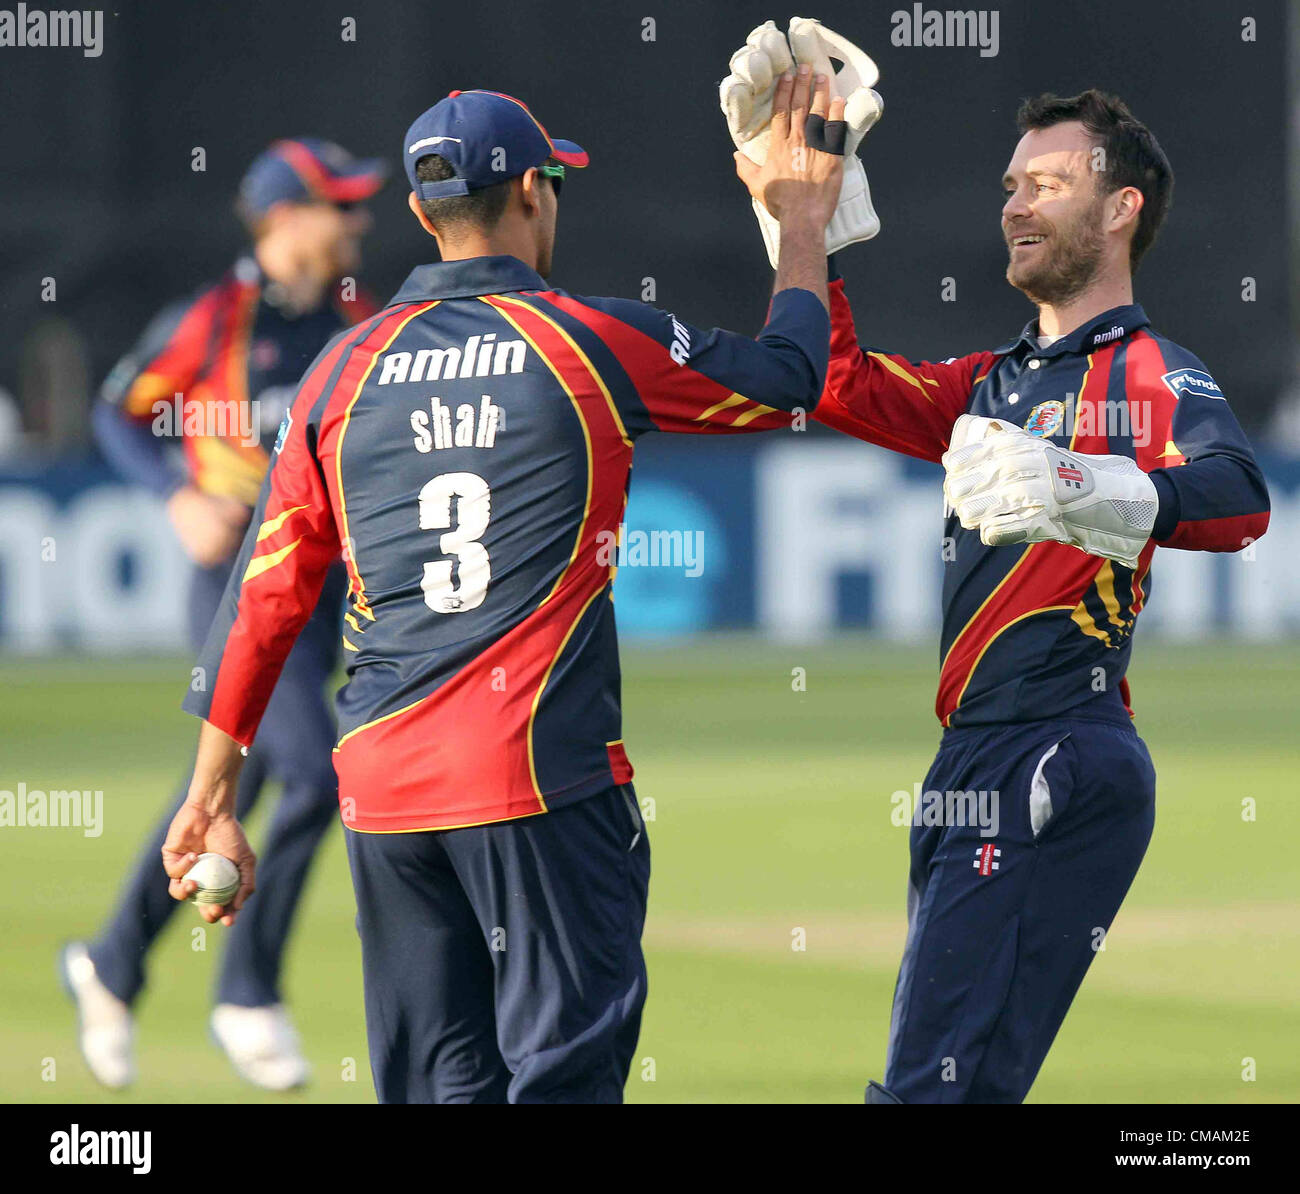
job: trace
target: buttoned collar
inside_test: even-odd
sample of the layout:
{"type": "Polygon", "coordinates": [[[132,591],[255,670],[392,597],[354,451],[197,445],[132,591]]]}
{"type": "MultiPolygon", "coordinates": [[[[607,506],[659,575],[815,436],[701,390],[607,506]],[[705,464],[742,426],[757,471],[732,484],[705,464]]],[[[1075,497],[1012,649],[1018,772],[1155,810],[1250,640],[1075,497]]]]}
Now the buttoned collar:
{"type": "Polygon", "coordinates": [[[1019,336],[994,350],[999,355],[1020,354],[1024,351],[1046,360],[1061,356],[1086,354],[1122,340],[1149,323],[1143,308],[1138,303],[1113,308],[1102,313],[1044,348],[1039,347],[1037,339],[1039,332],[1037,317],[1030,321],[1019,336]]]}
{"type": "Polygon", "coordinates": [[[496,255],[433,263],[415,267],[394,297],[393,303],[415,302],[433,299],[449,299],[518,291],[545,290],[547,285],[540,275],[517,258],[509,255],[496,255]]]}

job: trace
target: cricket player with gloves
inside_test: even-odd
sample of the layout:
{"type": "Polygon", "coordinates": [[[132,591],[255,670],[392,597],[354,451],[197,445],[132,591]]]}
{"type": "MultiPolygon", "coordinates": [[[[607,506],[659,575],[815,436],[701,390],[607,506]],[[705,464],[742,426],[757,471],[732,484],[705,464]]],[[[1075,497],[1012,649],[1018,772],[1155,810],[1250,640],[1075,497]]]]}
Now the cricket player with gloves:
{"type": "MultiPolygon", "coordinates": [[[[778,81],[764,167],[753,166],[750,184],[779,219],[780,257],[768,322],[757,338],[698,329],[638,301],[575,297],[547,286],[564,171],[587,165],[587,154],[572,142],[553,140],[522,102],[489,90],[455,91],[415,120],[402,145],[414,217],[438,241],[442,261],[417,267],[386,309],[330,344],[304,376],[282,432],[256,514],[201,659],[214,683],[185,704],[204,719],[189,798],[173,824],[165,863],[178,899],[194,855],[242,839],[233,803],[243,746],[253,741],[274,682],[342,545],[350,579],[344,643],[349,681],[338,697],[341,735],[334,756],[357,903],[372,1073],[381,1102],[621,1102],[647,989],[640,940],[649,881],[649,848],[622,736],[612,582],[635,439],[646,432],[726,433],[790,427],[791,412],[814,407],[823,388],[830,333],[823,238],[840,189],[840,106],[808,72],[778,81]]],[[[230,907],[202,909],[207,919],[238,917],[253,880],[251,861],[230,907]]]]}
{"type": "MultiPolygon", "coordinates": [[[[1237,552],[1266,531],[1269,497],[1249,446],[1213,377],[1195,356],[1152,329],[1133,297],[1132,272],[1154,239],[1171,203],[1173,172],[1155,139],[1118,98],[1092,90],[1069,99],[1046,95],[1025,102],[1017,116],[1021,138],[1004,173],[1001,223],[1009,254],[1007,278],[1039,311],[1020,335],[993,350],[921,364],[859,345],[843,280],[831,277],[832,359],[816,419],[856,437],[945,467],[945,571],[938,716],[945,731],[924,791],[997,793],[1001,828],[991,839],[975,825],[913,824],[910,843],[909,933],[895,991],[885,1080],[868,1086],[868,1103],[1020,1102],[1024,1099],[1144,856],[1154,822],[1155,768],[1134,728],[1127,673],[1135,621],[1149,597],[1155,548],[1237,552]]],[[[751,33],[721,87],[722,107],[741,153],[759,162],[771,77],[789,62],[843,61],[833,87],[864,132],[882,108],[869,90],[878,75],[867,54],[813,21],[794,19],[787,42],[771,23],[751,33]]],[[[828,253],[878,231],[865,183],[850,195],[851,163],[839,212],[828,227],[828,253]]],[[[759,215],[768,250],[776,243],[769,221],[759,215]]]]}

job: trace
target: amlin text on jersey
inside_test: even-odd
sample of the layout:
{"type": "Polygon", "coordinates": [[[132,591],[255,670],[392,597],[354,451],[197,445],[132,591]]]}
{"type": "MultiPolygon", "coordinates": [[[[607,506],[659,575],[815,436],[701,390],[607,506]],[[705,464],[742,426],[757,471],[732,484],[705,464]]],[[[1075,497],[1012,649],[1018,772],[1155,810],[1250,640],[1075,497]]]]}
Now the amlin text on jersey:
{"type": "Polygon", "coordinates": [[[429,380],[479,377],[523,372],[526,353],[525,342],[521,339],[496,342],[496,333],[470,336],[462,346],[420,350],[413,353],[405,351],[383,354],[378,385],[429,380]]]}

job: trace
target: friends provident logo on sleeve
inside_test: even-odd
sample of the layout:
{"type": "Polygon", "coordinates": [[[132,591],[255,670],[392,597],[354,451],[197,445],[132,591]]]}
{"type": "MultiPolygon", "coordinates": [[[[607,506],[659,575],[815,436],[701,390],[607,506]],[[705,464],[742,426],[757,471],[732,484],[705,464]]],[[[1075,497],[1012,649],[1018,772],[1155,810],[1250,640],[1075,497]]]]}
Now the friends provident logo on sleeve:
{"type": "Polygon", "coordinates": [[[1160,378],[1176,398],[1199,396],[1215,399],[1224,400],[1224,396],[1217,384],[1209,373],[1203,370],[1188,368],[1167,372],[1160,378]]]}

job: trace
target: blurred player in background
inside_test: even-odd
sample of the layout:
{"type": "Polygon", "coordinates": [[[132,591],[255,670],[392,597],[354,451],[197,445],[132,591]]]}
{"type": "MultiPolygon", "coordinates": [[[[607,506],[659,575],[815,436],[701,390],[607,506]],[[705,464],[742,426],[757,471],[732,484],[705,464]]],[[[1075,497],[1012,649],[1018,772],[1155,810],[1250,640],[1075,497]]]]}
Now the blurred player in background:
{"type": "MultiPolygon", "coordinates": [[[[942,656],[936,710],[945,734],[922,791],[939,796],[941,813],[918,809],[911,835],[908,938],[895,992],[885,1084],[870,1083],[868,1103],[1011,1103],[1023,1101],[1143,859],[1154,823],[1155,771],[1133,724],[1127,673],[1135,621],[1149,597],[1155,547],[1235,553],[1266,532],[1269,496],[1250,447],[1214,379],[1194,355],[1155,331],[1133,297],[1132,272],[1157,235],[1172,200],[1173,170],[1152,134],[1113,96],[1089,90],[1072,98],[1041,95],[1019,109],[1020,140],[1004,173],[1001,224],[1009,255],[1006,278],[1039,308],[1020,335],[993,351],[923,363],[860,347],[842,280],[831,280],[832,343],[827,385],[815,417],[833,428],[946,468],[942,656]],[[996,800],[998,826],[966,815],[967,797],[982,793],[996,800]]],[[[870,58],[837,35],[796,18],[788,47],[773,27],[753,31],[721,93],[734,135],[755,130],[734,118],[759,106],[792,56],[821,70],[829,52],[846,62],[836,93],[879,113],[870,58]]],[[[846,219],[828,251],[875,234],[846,219]]]]}
{"type": "Polygon", "coordinates": [[[418,267],[384,312],[331,344],[307,373],[286,423],[265,493],[201,660],[215,682],[185,704],[204,719],[191,795],[172,827],[164,853],[177,899],[195,885],[182,877],[200,851],[242,859],[245,887],[226,909],[203,907],[208,920],[238,916],[253,871],[232,800],[244,744],[253,741],[269,690],[342,542],[349,544],[348,684],[338,697],[342,735],[335,755],[362,941],[370,1063],[381,1102],[620,1102],[638,1032],[647,983],[640,941],[649,882],[649,848],[623,743],[612,583],[635,438],[650,431],[733,432],[785,427],[821,393],[828,339],[823,234],[839,188],[839,156],[816,148],[839,124],[822,81],[804,143],[811,79],[806,75],[778,90],[772,152],[758,188],[779,216],[783,247],[768,321],[758,338],[698,329],[639,301],[574,297],[547,287],[564,169],[587,164],[584,150],[551,138],[521,102],[490,91],[453,92],[414,122],[403,145],[415,218],[438,242],[443,262],[418,267]]]}
{"type": "MultiPolygon", "coordinates": [[[[193,564],[187,607],[189,636],[196,650],[206,637],[255,506],[280,422],[307,365],[332,335],[372,313],[373,306],[354,296],[360,242],[371,220],[363,204],[384,182],[382,162],[357,160],[338,146],[313,137],[278,141],[254,161],[242,181],[237,206],[253,245],[216,284],[162,313],[108,378],[95,413],[95,431],[104,454],[122,475],[164,499],[171,524],[193,564]],[[181,460],[168,441],[168,430],[180,431],[181,460]]],[[[269,1089],[286,1089],[304,1083],[309,1071],[280,995],[281,964],[292,920],[313,855],[338,806],[331,759],[335,727],[322,690],[338,659],[345,578],[341,564],[331,567],[318,604],[284,669],[242,776],[237,805],[246,816],[268,778],[284,784],[265,839],[260,897],[226,942],[211,1025],[213,1035],[243,1078],[269,1089]]],[[[108,1087],[124,1087],[135,1077],[132,1006],[145,984],[145,956],[175,908],[158,862],[165,831],[190,785],[186,782],[143,850],[109,921],[93,941],[69,943],[61,957],[62,978],[77,1006],[81,1052],[95,1077],[108,1087]]]]}

